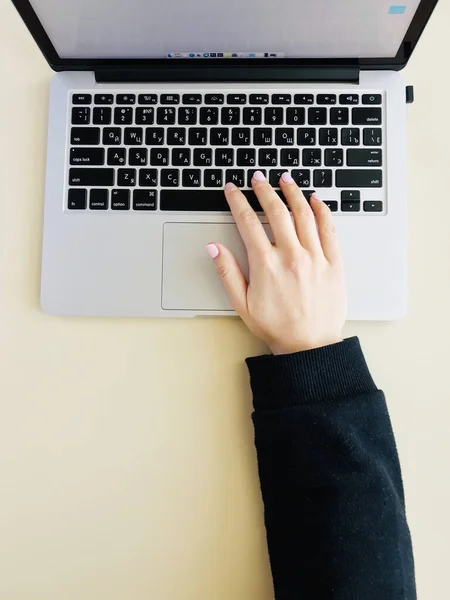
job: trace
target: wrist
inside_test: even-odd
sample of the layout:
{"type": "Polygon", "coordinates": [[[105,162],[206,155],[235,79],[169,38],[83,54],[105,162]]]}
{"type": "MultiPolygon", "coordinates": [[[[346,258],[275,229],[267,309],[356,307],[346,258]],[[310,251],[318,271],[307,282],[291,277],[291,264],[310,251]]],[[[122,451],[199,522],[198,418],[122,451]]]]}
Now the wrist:
{"type": "Polygon", "coordinates": [[[311,340],[294,341],[288,342],[275,341],[268,344],[269,348],[274,356],[292,354],[299,352],[303,352],[316,349],[321,348],[342,342],[344,337],[340,334],[333,336],[325,336],[319,339],[311,340]]]}

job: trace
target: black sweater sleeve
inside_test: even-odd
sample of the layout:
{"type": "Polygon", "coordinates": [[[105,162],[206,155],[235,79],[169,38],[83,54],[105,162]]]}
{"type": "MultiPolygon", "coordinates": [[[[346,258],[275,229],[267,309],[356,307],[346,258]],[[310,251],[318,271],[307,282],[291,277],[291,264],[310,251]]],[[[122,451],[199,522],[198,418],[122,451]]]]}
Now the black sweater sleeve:
{"type": "Polygon", "coordinates": [[[412,600],[416,598],[412,547],[406,519],[402,479],[394,437],[383,393],[377,389],[370,375],[357,338],[353,338],[332,346],[285,356],[264,356],[248,359],[255,410],[253,417],[260,479],[265,509],[265,519],[276,600],[412,600]]]}

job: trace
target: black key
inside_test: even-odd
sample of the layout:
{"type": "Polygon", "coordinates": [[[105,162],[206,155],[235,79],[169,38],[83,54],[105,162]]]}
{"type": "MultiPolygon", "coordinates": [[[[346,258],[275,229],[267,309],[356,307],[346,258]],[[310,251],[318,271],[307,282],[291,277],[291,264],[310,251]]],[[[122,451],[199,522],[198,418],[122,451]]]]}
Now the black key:
{"type": "Polygon", "coordinates": [[[114,96],[111,94],[96,94],[94,97],[94,103],[97,105],[112,105],[114,102],[114,96]]]}
{"type": "Polygon", "coordinates": [[[382,102],[382,95],[380,94],[363,94],[362,97],[362,104],[365,105],[380,105],[382,102]]]}
{"type": "Polygon", "coordinates": [[[107,161],[108,165],[121,166],[125,165],[126,159],[126,148],[108,148],[107,155],[107,161]]]}
{"type": "Polygon", "coordinates": [[[380,125],[382,121],[382,113],[381,108],[354,108],[352,111],[352,121],[353,125],[380,125]]]}
{"type": "Polygon", "coordinates": [[[284,146],[289,145],[294,145],[294,128],[277,128],[275,131],[275,144],[284,146]]]}
{"type": "Polygon", "coordinates": [[[308,108],[308,123],[311,125],[325,125],[327,122],[327,108],[308,108]]]}
{"type": "Polygon", "coordinates": [[[258,107],[254,107],[250,108],[243,108],[243,125],[260,125],[262,121],[262,109],[258,107]]]}
{"type": "Polygon", "coordinates": [[[212,166],[212,148],[195,148],[194,151],[194,166],[212,166]]]}
{"type": "Polygon", "coordinates": [[[136,98],[135,94],[118,94],[116,97],[116,103],[119,105],[132,105],[136,103],[136,98]]]}
{"type": "Polygon", "coordinates": [[[292,149],[281,149],[281,166],[299,166],[299,149],[296,148],[292,149]]]}
{"type": "Polygon", "coordinates": [[[255,149],[237,149],[237,166],[256,166],[256,153],[255,149]]]}
{"type": "Polygon", "coordinates": [[[229,128],[212,128],[210,131],[210,146],[221,146],[229,144],[229,128]]]}
{"type": "Polygon", "coordinates": [[[323,201],[328,207],[329,208],[331,212],[336,212],[338,209],[338,202],[336,201],[323,201]]]}
{"type": "Polygon", "coordinates": [[[349,122],[349,108],[330,108],[330,125],[347,125],[349,122]]]}
{"type": "Polygon", "coordinates": [[[357,190],[343,190],[341,193],[341,200],[344,201],[353,201],[358,200],[358,202],[361,198],[361,192],[357,190]]]}
{"type": "Polygon", "coordinates": [[[89,208],[92,210],[108,210],[108,203],[109,193],[107,189],[93,189],[90,191],[90,195],[89,208]]]}
{"type": "Polygon", "coordinates": [[[159,107],[157,110],[157,124],[170,125],[175,124],[176,114],[176,109],[172,107],[159,107]]]}
{"type": "Polygon", "coordinates": [[[359,95],[357,94],[341,94],[339,97],[339,103],[343,105],[351,105],[358,104],[359,102],[359,95]]]}
{"type": "Polygon", "coordinates": [[[333,170],[315,170],[313,174],[313,183],[314,187],[332,187],[333,179],[333,170]]]}
{"type": "Polygon", "coordinates": [[[311,184],[311,174],[310,170],[298,170],[296,169],[291,171],[291,175],[297,185],[301,188],[308,188],[311,184]]]}
{"type": "Polygon", "coordinates": [[[283,119],[284,109],[280,107],[274,107],[276,108],[269,107],[265,107],[265,125],[283,125],[283,119]]]}
{"type": "MultiPolygon", "coordinates": [[[[188,206],[188,211],[210,211],[231,212],[222,189],[213,190],[179,189],[167,189],[161,191],[161,210],[174,211],[186,211],[188,206]]],[[[253,190],[243,190],[242,192],[247,199],[254,210],[261,212],[261,207],[253,190]]],[[[281,192],[277,191],[278,194],[283,200],[284,198],[281,192]]]]}
{"type": "Polygon", "coordinates": [[[243,169],[226,169],[225,179],[226,183],[230,182],[235,184],[238,187],[245,187],[245,177],[243,169]]]}
{"type": "Polygon", "coordinates": [[[292,100],[292,98],[291,94],[273,94],[272,97],[272,104],[277,105],[286,105],[291,104],[292,100]]]}
{"type": "Polygon", "coordinates": [[[129,164],[133,166],[144,166],[148,164],[148,150],[145,148],[141,148],[137,149],[131,148],[129,151],[129,164]]]}
{"type": "Polygon", "coordinates": [[[136,124],[143,124],[152,125],[154,122],[154,107],[138,107],[136,110],[136,124]]]}
{"type": "Polygon", "coordinates": [[[267,176],[267,172],[266,169],[251,169],[247,171],[247,185],[248,187],[252,187],[252,182],[253,176],[254,174],[257,170],[262,172],[264,176],[267,176]]]}
{"type": "Polygon", "coordinates": [[[306,105],[313,104],[314,102],[314,95],[312,94],[296,94],[294,97],[294,103],[298,105],[306,105]]]}
{"type": "Polygon", "coordinates": [[[114,169],[106,168],[71,168],[69,171],[69,185],[72,186],[101,187],[105,187],[114,185],[114,176],[115,174],[114,169]]]}
{"type": "Polygon", "coordinates": [[[317,97],[317,104],[320,105],[332,105],[336,104],[337,100],[337,98],[335,94],[318,94],[317,97]]]}
{"type": "Polygon", "coordinates": [[[343,128],[341,131],[341,144],[345,146],[352,146],[360,144],[360,129],[354,128],[353,129],[349,128],[343,128]]]}
{"type": "Polygon", "coordinates": [[[158,100],[158,98],[157,94],[140,94],[138,97],[138,103],[144,105],[157,104],[158,100]]]}
{"type": "Polygon", "coordinates": [[[189,145],[193,146],[197,145],[207,145],[207,140],[208,132],[207,128],[189,128],[189,145]]]}
{"type": "Polygon", "coordinates": [[[363,144],[366,146],[380,146],[382,143],[382,128],[365,128],[363,131],[363,144]]]}
{"type": "Polygon", "coordinates": [[[219,109],[216,107],[202,107],[200,110],[200,125],[217,125],[219,121],[219,109]]]}
{"type": "Polygon", "coordinates": [[[359,212],[360,210],[360,201],[342,201],[341,204],[341,208],[342,212],[359,212]]]}
{"type": "Polygon", "coordinates": [[[313,149],[304,149],[302,153],[303,166],[321,166],[321,161],[322,153],[321,149],[315,148],[313,149]]]}
{"type": "Polygon", "coordinates": [[[363,204],[363,208],[364,212],[382,212],[383,208],[383,205],[381,201],[365,201],[363,204]]]}
{"type": "Polygon", "coordinates": [[[69,189],[68,194],[68,208],[72,210],[83,210],[87,208],[87,190],[83,189],[69,189]]]}
{"type": "Polygon", "coordinates": [[[319,145],[332,146],[338,144],[338,128],[321,128],[319,131],[319,145]]]}
{"type": "Polygon", "coordinates": [[[308,146],[316,144],[316,130],[313,128],[299,128],[297,131],[297,144],[300,146],[308,146]]]}
{"type": "Polygon", "coordinates": [[[185,104],[190,105],[201,104],[202,102],[202,95],[200,94],[184,94],[182,97],[182,103],[185,104]]]}
{"type": "Polygon", "coordinates": [[[378,188],[382,187],[383,181],[383,175],[381,170],[369,169],[345,169],[336,171],[336,187],[341,188],[378,188]]]}
{"type": "Polygon", "coordinates": [[[123,189],[114,189],[111,193],[111,210],[130,210],[130,191],[123,189]]]}
{"type": "Polygon", "coordinates": [[[286,123],[289,125],[301,125],[305,124],[305,108],[291,107],[286,109],[286,123]]]}
{"type": "Polygon", "coordinates": [[[230,148],[225,148],[221,149],[215,149],[215,166],[232,166],[234,163],[234,149],[230,148]]]}
{"type": "Polygon", "coordinates": [[[279,181],[280,182],[281,177],[285,171],[285,169],[273,169],[269,171],[269,183],[274,187],[280,187],[279,181]]]}
{"type": "MultiPolygon", "coordinates": [[[[180,107],[178,110],[178,123],[181,125],[197,125],[197,115],[198,109],[194,107],[180,107]]],[[[165,109],[168,110],[174,110],[172,109],[165,109]]]]}
{"type": "Polygon", "coordinates": [[[158,173],[157,169],[140,169],[139,174],[139,187],[156,187],[158,184],[158,173]]]}
{"type": "Polygon", "coordinates": [[[275,148],[269,148],[265,149],[259,149],[259,165],[264,166],[274,166],[278,164],[278,150],[275,148]]]}
{"type": "Polygon", "coordinates": [[[168,105],[175,105],[180,103],[180,98],[179,94],[161,94],[160,101],[161,104],[168,105]]]}
{"type": "Polygon", "coordinates": [[[133,209],[136,210],[149,211],[153,211],[157,209],[157,190],[134,190],[133,195],[133,209]]]}
{"type": "Polygon", "coordinates": [[[255,128],[253,132],[253,144],[257,146],[266,146],[272,144],[272,128],[255,128]]]}
{"type": "Polygon", "coordinates": [[[136,185],[136,169],[118,169],[117,174],[117,186],[124,187],[131,187],[136,185]]]}
{"type": "Polygon", "coordinates": [[[206,169],[204,172],[204,187],[223,187],[223,171],[219,169],[206,169]]]}
{"type": "Polygon", "coordinates": [[[178,187],[180,180],[179,169],[161,169],[161,186],[166,187],[178,187]]]}
{"type": "Polygon", "coordinates": [[[177,146],[186,144],[186,129],[181,127],[177,128],[167,128],[167,144],[177,146]]]}
{"type": "Polygon", "coordinates": [[[141,145],[143,142],[143,128],[125,128],[124,133],[124,145],[141,145]]]}
{"type": "Polygon", "coordinates": [[[250,128],[234,128],[232,131],[232,145],[250,145],[251,137],[251,132],[250,128]]]}
{"type": "Polygon", "coordinates": [[[269,95],[267,94],[251,94],[249,98],[249,103],[253,105],[264,105],[269,103],[269,95]]]}
{"type": "Polygon", "coordinates": [[[118,107],[114,109],[114,123],[122,125],[132,124],[133,120],[133,108],[129,107],[124,107],[120,108],[118,107]]]}
{"type": "Polygon", "coordinates": [[[247,98],[246,94],[228,94],[227,97],[227,103],[230,104],[246,104],[247,100],[247,98]]]}
{"type": "Polygon", "coordinates": [[[325,149],[325,166],[343,166],[343,160],[344,156],[343,153],[343,149],[325,149]]]}
{"type": "Polygon", "coordinates": [[[150,151],[150,164],[153,166],[167,166],[169,163],[169,148],[152,148],[150,151]]]}
{"type": "Polygon", "coordinates": [[[190,166],[191,156],[191,148],[183,148],[181,149],[172,149],[172,166],[190,166]]]}
{"type": "Polygon", "coordinates": [[[90,124],[90,117],[91,109],[88,107],[72,107],[72,124],[90,124]]]}
{"type": "Polygon", "coordinates": [[[182,183],[183,187],[201,187],[201,169],[186,169],[182,171],[182,183]]]}
{"type": "Polygon", "coordinates": [[[241,109],[238,107],[223,107],[221,113],[221,121],[222,125],[238,125],[240,122],[240,117],[241,109]]]}
{"type": "Polygon", "coordinates": [[[103,165],[105,161],[105,150],[102,148],[86,148],[79,147],[75,148],[70,148],[70,165],[103,165]]]}
{"type": "Polygon", "coordinates": [[[100,128],[80,127],[73,127],[71,130],[71,145],[98,145],[100,142],[100,128]]]}
{"type": "Polygon", "coordinates": [[[90,94],[73,94],[72,99],[72,103],[75,105],[87,105],[92,103],[92,95],[90,94]]]}
{"type": "Polygon", "coordinates": [[[164,145],[164,128],[147,128],[146,133],[145,143],[147,146],[164,145]]]}
{"type": "Polygon", "coordinates": [[[205,104],[210,105],[220,105],[224,103],[224,95],[222,94],[206,94],[205,97],[205,104]]]}
{"type": "Polygon", "coordinates": [[[112,109],[109,107],[95,107],[93,111],[93,124],[107,125],[111,124],[112,120],[112,109]]]}
{"type": "Polygon", "coordinates": [[[347,166],[367,166],[378,167],[382,166],[382,153],[381,149],[348,149],[347,152],[347,166]]]}
{"type": "Polygon", "coordinates": [[[122,142],[122,128],[103,128],[103,145],[120,145],[122,142]]]}

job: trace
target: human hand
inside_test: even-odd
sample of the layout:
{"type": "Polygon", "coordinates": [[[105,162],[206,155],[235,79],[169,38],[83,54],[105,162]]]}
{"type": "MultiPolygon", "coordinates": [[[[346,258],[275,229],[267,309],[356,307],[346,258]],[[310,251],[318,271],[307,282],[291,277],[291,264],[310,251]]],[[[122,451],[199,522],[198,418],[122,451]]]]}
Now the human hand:
{"type": "Polygon", "coordinates": [[[234,309],[243,320],[252,333],[265,342],[274,354],[287,354],[333,344],[342,340],[342,331],[346,316],[346,293],[341,256],[330,209],[313,194],[309,205],[302,192],[288,173],[283,174],[279,184],[292,212],[292,219],[287,208],[261,172],[256,172],[252,181],[252,186],[268,219],[274,240],[272,245],[258,217],[240,190],[233,184],[228,183],[225,189],[225,195],[247,251],[249,264],[249,282],[245,278],[241,269],[231,251],[217,241],[205,247],[214,261],[234,309]]]}

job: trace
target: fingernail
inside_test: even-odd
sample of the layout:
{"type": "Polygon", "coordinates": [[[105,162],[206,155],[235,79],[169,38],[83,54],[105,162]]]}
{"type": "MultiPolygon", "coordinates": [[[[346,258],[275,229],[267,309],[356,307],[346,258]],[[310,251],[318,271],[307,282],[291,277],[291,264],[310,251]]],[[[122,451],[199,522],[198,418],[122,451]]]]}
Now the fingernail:
{"type": "Polygon", "coordinates": [[[287,172],[283,173],[281,178],[283,182],[287,184],[291,184],[294,183],[294,180],[291,175],[287,172]]]}
{"type": "Polygon", "coordinates": [[[205,246],[205,249],[209,256],[213,259],[215,259],[219,254],[219,250],[216,245],[212,244],[209,244],[205,246]]]}
{"type": "Polygon", "coordinates": [[[311,196],[311,200],[312,199],[317,202],[319,202],[322,200],[315,194],[317,193],[313,193],[311,196]]]}
{"type": "Polygon", "coordinates": [[[253,179],[256,181],[264,181],[267,179],[261,171],[255,171],[255,173],[253,175],[253,179]]]}
{"type": "Polygon", "coordinates": [[[230,182],[228,182],[225,186],[225,191],[231,191],[237,189],[237,187],[234,183],[230,182]]]}

